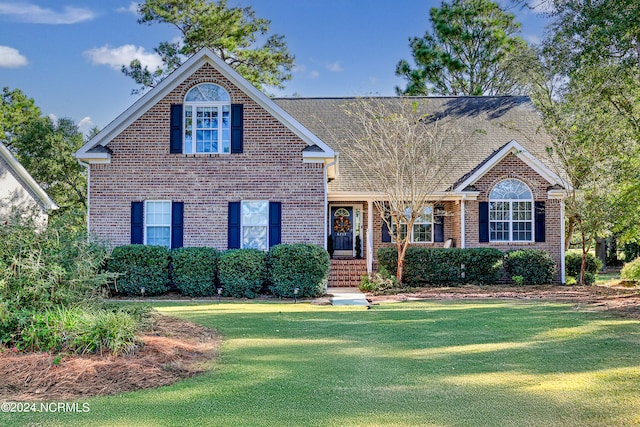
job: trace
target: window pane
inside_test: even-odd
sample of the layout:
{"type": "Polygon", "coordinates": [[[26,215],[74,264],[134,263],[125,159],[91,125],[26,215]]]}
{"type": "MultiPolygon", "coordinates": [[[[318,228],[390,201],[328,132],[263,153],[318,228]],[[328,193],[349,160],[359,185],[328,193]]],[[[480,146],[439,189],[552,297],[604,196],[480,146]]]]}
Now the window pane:
{"type": "Polygon", "coordinates": [[[169,247],[170,245],[170,227],[158,227],[155,226],[151,227],[147,227],[147,245],[153,245],[169,247]]]}
{"type": "Polygon", "coordinates": [[[268,228],[265,226],[243,226],[243,241],[242,248],[250,248],[264,250],[268,250],[267,241],[267,232],[268,228]]]}
{"type": "Polygon", "coordinates": [[[167,201],[154,201],[146,203],[146,216],[145,220],[146,224],[150,226],[155,225],[170,225],[170,210],[171,202],[167,201]]]}
{"type": "Polygon", "coordinates": [[[213,84],[200,84],[189,91],[185,97],[185,101],[190,102],[201,102],[226,101],[230,101],[230,98],[227,92],[221,87],[217,85],[213,84]]]}
{"type": "Polygon", "coordinates": [[[413,242],[432,242],[432,224],[414,224],[413,231],[413,242]]]}
{"type": "Polygon", "coordinates": [[[515,179],[506,179],[499,182],[492,190],[490,194],[490,199],[506,200],[513,199],[517,199],[524,200],[533,198],[532,194],[527,185],[522,181],[515,179]]]}
{"type": "Polygon", "coordinates": [[[268,226],[268,208],[269,204],[268,201],[242,201],[242,226],[268,226]]]}

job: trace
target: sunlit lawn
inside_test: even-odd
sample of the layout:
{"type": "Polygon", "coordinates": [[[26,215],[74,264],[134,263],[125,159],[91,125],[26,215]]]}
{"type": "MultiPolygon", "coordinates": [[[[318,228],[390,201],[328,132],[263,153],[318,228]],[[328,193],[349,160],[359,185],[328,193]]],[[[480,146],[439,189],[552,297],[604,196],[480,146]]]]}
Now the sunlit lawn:
{"type": "Polygon", "coordinates": [[[0,414],[0,425],[30,423],[47,425],[244,426],[371,426],[379,425],[456,426],[640,426],[640,321],[575,310],[571,305],[503,301],[461,302],[420,302],[385,304],[368,309],[268,303],[158,304],[158,310],[220,330],[225,339],[219,358],[208,373],[165,388],[85,400],[90,406],[89,413],[17,415],[0,414]]]}

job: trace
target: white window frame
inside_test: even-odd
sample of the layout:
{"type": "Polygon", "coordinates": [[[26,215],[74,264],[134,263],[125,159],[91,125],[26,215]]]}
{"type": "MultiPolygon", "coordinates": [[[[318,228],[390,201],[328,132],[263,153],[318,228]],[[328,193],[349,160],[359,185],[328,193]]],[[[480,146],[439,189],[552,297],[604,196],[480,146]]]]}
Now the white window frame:
{"type": "MultiPolygon", "coordinates": [[[[492,198],[493,188],[490,193],[489,198],[489,241],[497,243],[505,242],[520,243],[530,243],[535,241],[535,224],[534,209],[535,205],[533,197],[533,193],[528,185],[521,180],[514,178],[508,178],[497,183],[494,188],[506,181],[518,181],[527,189],[530,197],[525,199],[503,198],[492,198]],[[531,239],[514,239],[514,233],[519,233],[520,230],[514,232],[514,224],[531,223],[531,239]],[[504,203],[508,208],[506,212],[508,219],[491,219],[493,207],[493,203],[504,203]],[[508,224],[508,239],[496,239],[491,236],[497,231],[492,231],[492,224],[508,224]],[[519,209],[519,212],[528,212],[530,216],[529,220],[514,219],[514,206],[520,203],[529,203],[531,208],[523,210],[519,209]]],[[[499,232],[503,233],[504,231],[499,232]]]]}
{"type": "MultiPolygon", "coordinates": [[[[409,238],[409,243],[425,244],[434,243],[434,221],[433,216],[435,207],[432,205],[428,205],[423,212],[423,216],[426,211],[430,209],[431,221],[421,221],[422,215],[415,220],[409,238]],[[423,225],[425,224],[431,226],[431,239],[422,241],[415,241],[414,232],[415,234],[415,225],[423,225]]],[[[392,223],[392,230],[394,230],[392,234],[392,241],[395,241],[394,237],[396,233],[395,234],[395,229],[396,225],[392,223]]],[[[407,225],[406,221],[401,220],[400,226],[406,229],[407,225]]]]}
{"type": "Polygon", "coordinates": [[[245,227],[264,227],[266,230],[266,239],[264,248],[252,248],[265,251],[269,251],[269,238],[270,234],[269,225],[269,200],[242,200],[241,203],[240,216],[241,220],[240,241],[240,248],[248,248],[245,245],[245,227]],[[263,224],[245,224],[244,215],[244,207],[246,203],[266,203],[266,217],[263,224]]]}
{"type": "Polygon", "coordinates": [[[171,249],[172,229],[172,204],[171,200],[147,200],[144,202],[143,221],[144,226],[143,231],[143,241],[145,245],[148,245],[148,227],[169,227],[169,241],[166,247],[171,249]],[[147,220],[147,216],[149,213],[149,203],[167,203],[169,207],[169,217],[168,224],[155,224],[149,225],[147,220]]]}
{"type": "MultiPolygon", "coordinates": [[[[231,150],[231,103],[229,93],[222,87],[213,83],[203,83],[192,88],[188,91],[183,104],[183,115],[182,119],[183,129],[183,153],[188,154],[230,154],[231,150]],[[217,144],[217,151],[197,151],[198,142],[197,139],[197,113],[199,108],[217,109],[217,116],[218,124],[217,131],[218,135],[217,144]],[[190,92],[203,85],[211,85],[219,87],[227,96],[228,100],[218,101],[187,101],[186,99],[190,92]],[[228,109],[228,138],[225,142],[223,127],[223,117],[224,107],[228,109]],[[187,150],[187,132],[191,132],[191,137],[190,148],[187,150]],[[188,111],[191,111],[191,126],[187,126],[187,119],[188,111]]],[[[212,128],[202,128],[205,129],[214,129],[212,128]]]]}

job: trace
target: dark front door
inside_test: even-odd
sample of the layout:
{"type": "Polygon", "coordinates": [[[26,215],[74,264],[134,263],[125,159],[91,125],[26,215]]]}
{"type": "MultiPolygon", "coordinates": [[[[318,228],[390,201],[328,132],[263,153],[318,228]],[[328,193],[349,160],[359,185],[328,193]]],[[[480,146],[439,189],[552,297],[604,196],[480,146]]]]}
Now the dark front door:
{"type": "Polygon", "coordinates": [[[353,211],[353,207],[331,207],[331,219],[332,235],[334,243],[334,251],[348,251],[351,255],[353,247],[353,228],[354,224],[353,211]]]}

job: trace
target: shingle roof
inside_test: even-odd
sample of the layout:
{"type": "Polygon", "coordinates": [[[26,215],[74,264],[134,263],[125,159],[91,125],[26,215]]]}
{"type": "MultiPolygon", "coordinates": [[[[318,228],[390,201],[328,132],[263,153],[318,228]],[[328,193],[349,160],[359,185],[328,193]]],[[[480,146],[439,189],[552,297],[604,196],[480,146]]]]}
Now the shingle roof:
{"type": "MultiPolygon", "coordinates": [[[[528,97],[411,97],[418,103],[420,111],[433,117],[448,117],[458,119],[464,133],[475,132],[465,147],[464,153],[455,161],[457,173],[448,178],[441,188],[442,192],[455,183],[460,182],[510,141],[515,140],[540,161],[550,166],[547,161],[546,146],[549,140],[547,135],[541,129],[541,118],[528,97]]],[[[353,118],[344,113],[344,107],[358,98],[274,98],[276,103],[337,152],[348,142],[346,129],[357,127],[353,118]]],[[[340,156],[338,178],[329,183],[329,192],[361,192],[362,177],[359,169],[347,156],[340,156]]],[[[406,97],[386,97],[377,99],[383,99],[386,105],[400,104],[406,101],[406,97]]]]}

